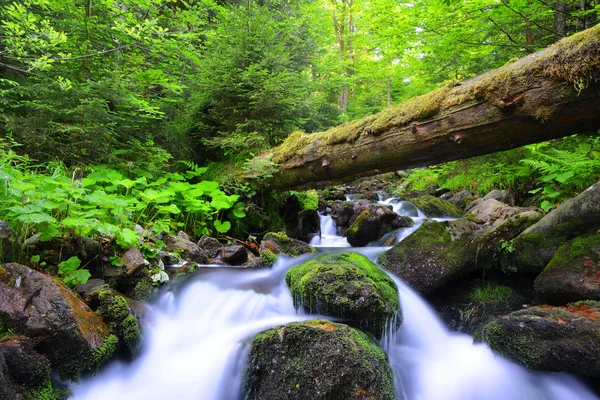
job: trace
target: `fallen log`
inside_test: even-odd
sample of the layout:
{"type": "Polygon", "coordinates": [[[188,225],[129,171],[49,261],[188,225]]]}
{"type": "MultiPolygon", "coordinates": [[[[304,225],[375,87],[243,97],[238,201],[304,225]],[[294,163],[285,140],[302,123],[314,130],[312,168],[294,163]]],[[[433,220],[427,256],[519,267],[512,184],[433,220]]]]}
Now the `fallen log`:
{"type": "Polygon", "coordinates": [[[322,132],[313,134],[293,133],[279,146],[256,157],[246,165],[243,180],[262,178],[262,186],[281,189],[308,186],[321,182],[376,174],[396,170],[419,167],[506,150],[521,146],[600,128],[600,24],[592,28],[564,39],[548,48],[456,85],[450,85],[391,107],[377,114],[322,132]]]}

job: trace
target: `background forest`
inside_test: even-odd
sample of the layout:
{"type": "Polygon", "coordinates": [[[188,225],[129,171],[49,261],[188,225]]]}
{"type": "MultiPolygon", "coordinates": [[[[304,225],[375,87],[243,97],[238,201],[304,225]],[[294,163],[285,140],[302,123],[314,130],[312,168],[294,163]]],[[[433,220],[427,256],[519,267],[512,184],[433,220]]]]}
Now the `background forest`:
{"type": "MultiPolygon", "coordinates": [[[[398,0],[228,1],[196,0],[24,0],[0,2],[0,164],[4,172],[5,196],[21,207],[27,190],[13,184],[38,171],[72,183],[93,171],[98,179],[88,180],[86,188],[138,199],[121,206],[130,207],[128,220],[116,225],[147,221],[153,222],[177,215],[178,224],[200,232],[229,231],[224,210],[236,210],[237,217],[244,217],[243,205],[235,205],[239,197],[250,197],[255,193],[247,187],[224,188],[225,192],[201,191],[210,206],[185,204],[183,185],[168,192],[157,201],[150,188],[165,190],[165,181],[155,179],[165,171],[180,172],[174,179],[193,183],[206,171],[198,166],[210,166],[208,176],[216,178],[219,163],[240,163],[264,149],[277,145],[293,131],[315,132],[359,118],[438,87],[462,81],[543,48],[568,35],[597,24],[600,4],[597,0],[563,1],[527,0],[428,0],[412,2],[398,0]],[[157,206],[180,199],[178,210],[157,206]],[[189,215],[179,216],[186,209],[189,215]]],[[[413,172],[402,189],[418,189],[435,183],[457,190],[465,188],[483,193],[492,188],[511,188],[521,197],[540,192],[538,204],[547,210],[597,180],[600,169],[599,140],[594,133],[413,172]]],[[[6,207],[0,215],[53,226],[74,211],[50,205],[37,211],[6,207]],[[34,211],[48,216],[30,219],[34,211]]],[[[84,194],[60,193],[74,203],[84,194]]],[[[53,192],[45,197],[60,196],[53,192]]]]}

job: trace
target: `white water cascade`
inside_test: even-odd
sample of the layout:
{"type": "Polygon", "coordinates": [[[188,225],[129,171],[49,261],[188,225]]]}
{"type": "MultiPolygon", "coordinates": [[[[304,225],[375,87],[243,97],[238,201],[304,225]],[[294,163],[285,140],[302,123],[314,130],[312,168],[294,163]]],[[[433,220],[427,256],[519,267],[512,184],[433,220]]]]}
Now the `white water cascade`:
{"type": "MultiPolygon", "coordinates": [[[[284,282],[285,273],[292,267],[314,256],[306,255],[298,258],[279,256],[272,269],[252,270],[229,268],[202,268],[190,281],[163,294],[152,310],[152,324],[145,329],[145,341],[141,356],[132,363],[114,362],[95,376],[72,385],[73,400],[153,400],[166,399],[189,400],[235,400],[244,398],[242,376],[252,336],[265,329],[294,321],[318,317],[296,314],[290,294],[284,282]]],[[[381,341],[394,372],[398,399],[419,400],[588,400],[599,399],[574,377],[564,374],[532,372],[495,354],[484,344],[473,344],[471,336],[449,332],[425,302],[402,282],[394,277],[399,289],[404,322],[399,330],[381,341]]],[[[322,216],[322,234],[320,245],[337,247],[320,247],[317,252],[346,251],[347,241],[335,234],[335,225],[322,216]]],[[[374,260],[384,249],[380,247],[352,248],[374,260]]],[[[417,216],[416,226],[423,220],[417,216]]]]}

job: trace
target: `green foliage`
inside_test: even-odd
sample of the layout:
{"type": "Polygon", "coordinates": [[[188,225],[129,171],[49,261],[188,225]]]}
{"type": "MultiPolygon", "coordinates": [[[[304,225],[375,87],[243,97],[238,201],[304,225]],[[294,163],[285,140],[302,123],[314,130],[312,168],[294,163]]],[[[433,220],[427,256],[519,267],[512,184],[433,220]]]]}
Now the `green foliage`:
{"type": "Polygon", "coordinates": [[[594,135],[576,135],[562,139],[526,146],[516,149],[461,161],[455,161],[432,167],[413,170],[397,191],[426,190],[435,184],[456,191],[466,189],[483,196],[493,189],[508,189],[520,199],[539,193],[538,205],[547,211],[563,201],[576,195],[600,179],[600,139],[594,135]]]}
{"type": "Polygon", "coordinates": [[[65,284],[69,287],[73,287],[78,284],[85,284],[91,276],[90,272],[84,268],[80,268],[81,261],[78,257],[74,256],[65,261],[59,263],[58,267],[59,275],[65,284]]]}
{"type": "Polygon", "coordinates": [[[469,298],[471,302],[484,304],[497,303],[506,303],[513,292],[510,288],[503,286],[493,284],[488,282],[481,286],[474,287],[469,294],[469,298]]]}
{"type": "MultiPolygon", "coordinates": [[[[140,235],[133,227],[137,223],[158,233],[184,230],[198,235],[211,233],[213,229],[221,233],[228,232],[232,224],[224,218],[234,220],[245,217],[245,204],[238,202],[239,195],[229,195],[220,190],[218,182],[197,179],[205,169],[189,164],[193,168],[183,173],[148,171],[136,168],[124,173],[102,164],[87,168],[92,171],[83,177],[79,168],[71,172],[61,166],[41,168],[30,167],[28,158],[16,155],[8,144],[0,142],[0,174],[3,184],[0,188],[0,219],[6,220],[23,240],[33,233],[41,233],[40,240],[45,241],[65,235],[98,236],[113,238],[120,247],[125,248],[139,245],[140,235]]],[[[83,272],[77,272],[76,280],[84,280],[83,272]]]]}
{"type": "Polygon", "coordinates": [[[318,209],[319,199],[318,194],[316,190],[310,190],[302,192],[293,191],[289,191],[284,193],[284,197],[295,196],[298,200],[302,209],[303,210],[307,210],[314,211],[318,209]]]}

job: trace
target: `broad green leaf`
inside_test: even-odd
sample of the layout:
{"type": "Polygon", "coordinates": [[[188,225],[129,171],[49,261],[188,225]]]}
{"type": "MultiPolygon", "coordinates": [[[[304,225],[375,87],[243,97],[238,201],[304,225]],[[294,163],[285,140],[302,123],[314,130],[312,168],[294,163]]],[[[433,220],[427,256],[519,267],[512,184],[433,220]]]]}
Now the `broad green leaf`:
{"type": "Polygon", "coordinates": [[[228,221],[222,222],[218,220],[215,220],[214,222],[214,226],[217,231],[221,233],[225,233],[229,231],[231,227],[231,223],[228,221]]]}
{"type": "Polygon", "coordinates": [[[78,269],[81,263],[81,261],[78,257],[74,256],[67,260],[60,263],[59,263],[58,267],[59,269],[59,273],[64,276],[68,276],[70,275],[78,269]]]}
{"type": "Polygon", "coordinates": [[[61,236],[61,232],[59,231],[55,225],[48,225],[48,226],[41,228],[40,229],[40,241],[45,242],[49,241],[56,237],[60,237],[61,236]]]}

